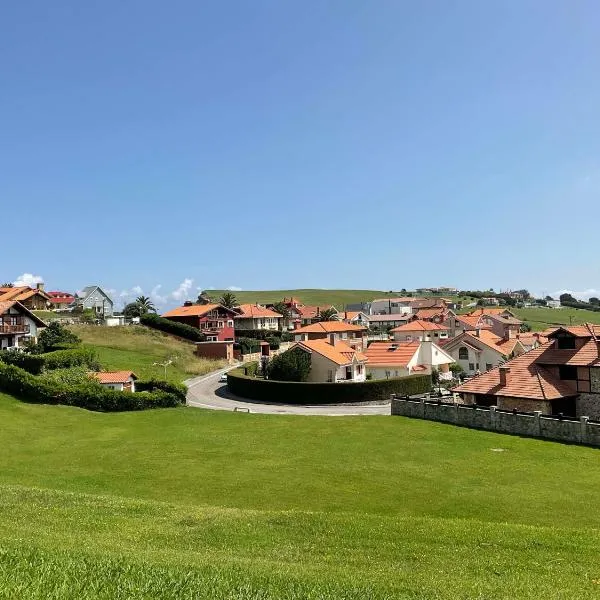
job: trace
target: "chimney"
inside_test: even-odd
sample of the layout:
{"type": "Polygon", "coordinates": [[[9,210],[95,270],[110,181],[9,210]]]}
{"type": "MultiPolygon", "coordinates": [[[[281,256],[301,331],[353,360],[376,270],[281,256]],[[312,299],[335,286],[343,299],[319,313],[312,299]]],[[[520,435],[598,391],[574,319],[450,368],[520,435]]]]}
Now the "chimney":
{"type": "Polygon", "coordinates": [[[473,334],[477,337],[480,337],[480,329],[478,326],[475,331],[475,334],[473,334]]]}
{"type": "Polygon", "coordinates": [[[185,301],[183,306],[188,307],[193,305],[193,304],[191,300],[187,300],[185,301]]]}
{"type": "Polygon", "coordinates": [[[334,333],[330,333],[329,336],[329,343],[333,346],[335,346],[336,340],[336,334],[334,333]]]}
{"type": "Polygon", "coordinates": [[[505,387],[509,381],[510,367],[506,366],[500,366],[499,368],[500,382],[501,387],[505,387]]]}
{"type": "Polygon", "coordinates": [[[36,285],[37,290],[44,291],[45,284],[42,282],[38,282],[36,285]]]}

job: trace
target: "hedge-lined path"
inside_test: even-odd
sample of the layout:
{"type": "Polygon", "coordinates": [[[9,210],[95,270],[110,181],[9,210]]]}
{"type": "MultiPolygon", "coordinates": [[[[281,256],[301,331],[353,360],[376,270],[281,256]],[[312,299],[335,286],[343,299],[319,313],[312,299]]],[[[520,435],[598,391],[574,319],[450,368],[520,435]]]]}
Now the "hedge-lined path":
{"type": "Polygon", "coordinates": [[[231,366],[206,376],[190,379],[185,382],[188,387],[187,402],[188,406],[208,409],[234,411],[234,410],[265,414],[285,414],[335,416],[384,415],[390,415],[390,404],[364,405],[296,405],[268,403],[261,403],[235,396],[229,392],[225,383],[218,382],[220,375],[230,370],[231,366]]]}

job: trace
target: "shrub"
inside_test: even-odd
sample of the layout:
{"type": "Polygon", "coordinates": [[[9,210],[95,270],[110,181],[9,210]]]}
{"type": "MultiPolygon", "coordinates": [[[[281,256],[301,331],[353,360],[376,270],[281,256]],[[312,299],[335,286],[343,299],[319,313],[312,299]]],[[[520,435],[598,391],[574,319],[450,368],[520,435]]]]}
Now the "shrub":
{"type": "Polygon", "coordinates": [[[162,380],[151,379],[149,380],[139,380],[135,382],[135,387],[136,391],[148,391],[152,392],[157,391],[162,391],[177,396],[182,404],[185,403],[187,394],[187,387],[182,384],[174,383],[162,380]]]}
{"type": "Polygon", "coordinates": [[[429,392],[431,388],[431,377],[427,375],[412,375],[407,377],[351,383],[322,383],[288,382],[258,379],[254,379],[245,375],[242,367],[228,372],[228,386],[231,392],[241,397],[262,401],[277,402],[283,402],[291,404],[331,404],[380,401],[389,400],[391,394],[403,396],[410,396],[429,392]]]}
{"type": "Polygon", "coordinates": [[[42,372],[44,365],[44,360],[42,356],[11,351],[2,351],[0,354],[0,362],[2,363],[16,366],[32,374],[38,374],[42,372]]]}
{"type": "Polygon", "coordinates": [[[278,350],[280,347],[280,338],[276,337],[272,336],[274,337],[267,337],[265,341],[269,342],[269,346],[270,350],[278,350]]]}
{"type": "Polygon", "coordinates": [[[248,362],[250,363],[245,363],[243,367],[244,374],[250,377],[256,377],[257,374],[259,370],[259,363],[257,362],[248,362]]]}
{"type": "Polygon", "coordinates": [[[41,373],[45,370],[68,368],[78,366],[86,366],[92,370],[98,370],[100,366],[95,354],[91,349],[83,348],[73,348],[71,349],[58,350],[42,354],[29,354],[6,351],[0,352],[0,362],[16,366],[32,374],[36,375],[41,373]]]}
{"type": "Polygon", "coordinates": [[[234,347],[238,348],[242,354],[249,354],[259,352],[261,347],[260,340],[251,338],[241,337],[243,338],[238,338],[234,347]]]}
{"type": "Polygon", "coordinates": [[[280,338],[282,334],[279,330],[257,329],[237,329],[236,327],[235,332],[236,342],[238,339],[247,338],[254,339],[262,341],[268,341],[268,338],[275,337],[280,338]]]}
{"type": "Polygon", "coordinates": [[[16,366],[0,363],[0,390],[13,395],[23,400],[36,403],[69,405],[96,411],[108,412],[113,411],[141,410],[154,408],[178,406],[182,403],[181,398],[176,394],[161,390],[135,393],[118,391],[105,388],[91,379],[84,383],[73,385],[68,385],[55,380],[46,380],[42,377],[35,376],[16,366]]]}
{"type": "Polygon", "coordinates": [[[205,335],[198,329],[186,324],[170,320],[148,312],[140,317],[140,323],[146,326],[160,331],[178,336],[192,341],[199,342],[205,341],[205,335]]]}
{"type": "MultiPolygon", "coordinates": [[[[91,381],[89,370],[85,367],[79,366],[77,367],[65,368],[61,368],[43,372],[39,377],[40,380],[65,385],[85,385],[91,381]]],[[[97,382],[96,385],[100,385],[97,382]]]]}
{"type": "Polygon", "coordinates": [[[307,379],[311,369],[311,358],[308,352],[298,347],[295,347],[274,357],[268,366],[267,372],[270,379],[279,381],[296,382],[303,382],[307,379]]]}
{"type": "Polygon", "coordinates": [[[53,321],[39,333],[37,344],[30,348],[33,353],[39,354],[53,351],[66,344],[79,344],[81,339],[64,326],[57,321],[53,321]]]}

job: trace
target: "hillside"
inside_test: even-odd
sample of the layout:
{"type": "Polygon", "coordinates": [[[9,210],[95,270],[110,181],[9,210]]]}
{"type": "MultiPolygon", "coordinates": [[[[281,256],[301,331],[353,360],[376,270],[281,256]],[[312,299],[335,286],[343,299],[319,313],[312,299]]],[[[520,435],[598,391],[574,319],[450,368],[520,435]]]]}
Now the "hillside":
{"type": "Polygon", "coordinates": [[[207,373],[224,365],[223,361],[215,361],[197,357],[193,354],[194,345],[154,330],[141,326],[105,327],[90,325],[70,326],[70,329],[80,337],[85,345],[94,349],[101,363],[106,370],[133,370],[140,378],[165,378],[164,367],[153,364],[173,360],[172,364],[167,367],[166,376],[169,380],[180,382],[191,377],[207,373]]]}
{"type": "Polygon", "coordinates": [[[597,450],[508,436],[395,417],[326,417],[276,416],[205,411],[185,408],[102,415],[68,407],[26,404],[0,394],[0,445],[11,450],[0,454],[0,598],[67,600],[188,598],[260,600],[336,598],[381,600],[395,598],[596,598],[600,573],[597,561],[600,514],[592,508],[600,501],[600,470],[597,450]]]}
{"type": "Polygon", "coordinates": [[[519,318],[525,321],[531,326],[534,331],[540,331],[554,326],[563,325],[579,325],[587,322],[590,323],[600,324],[600,312],[596,312],[583,309],[569,308],[551,309],[540,307],[533,307],[531,308],[509,308],[519,318]]]}

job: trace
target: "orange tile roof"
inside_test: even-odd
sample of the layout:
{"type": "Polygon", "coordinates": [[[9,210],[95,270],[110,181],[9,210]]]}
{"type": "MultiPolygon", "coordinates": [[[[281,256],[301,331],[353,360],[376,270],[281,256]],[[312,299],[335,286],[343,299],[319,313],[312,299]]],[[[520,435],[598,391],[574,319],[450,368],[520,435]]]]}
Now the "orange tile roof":
{"type": "Polygon", "coordinates": [[[319,339],[299,342],[296,345],[317,353],[339,365],[346,365],[350,363],[354,360],[364,362],[368,359],[364,354],[355,350],[344,342],[338,341],[333,345],[326,340],[319,339]]]}
{"type": "Polygon", "coordinates": [[[6,312],[13,306],[16,304],[16,301],[0,301],[0,315],[5,313],[6,312]]]}
{"type": "Polygon", "coordinates": [[[19,287],[0,287],[0,300],[10,300],[23,301],[35,295],[39,295],[49,300],[48,294],[42,290],[36,288],[32,288],[28,286],[21,286],[19,287]]]}
{"type": "Polygon", "coordinates": [[[127,383],[129,380],[129,378],[137,379],[137,376],[131,371],[115,371],[111,372],[95,372],[90,374],[93,378],[97,379],[101,383],[106,384],[110,384],[127,383]]]}
{"type": "Polygon", "coordinates": [[[419,320],[425,319],[432,318],[436,316],[444,316],[445,312],[444,307],[438,308],[425,308],[419,309],[415,312],[419,320]]]}
{"type": "Polygon", "coordinates": [[[324,321],[305,326],[297,329],[292,332],[293,334],[310,333],[326,333],[343,332],[366,331],[367,327],[346,323],[339,321],[324,321]]]}
{"type": "Polygon", "coordinates": [[[189,306],[184,306],[178,307],[162,315],[164,318],[194,316],[200,317],[215,309],[220,307],[233,313],[235,312],[231,309],[228,309],[219,304],[208,304],[202,305],[198,304],[194,304],[189,306]]]}
{"type": "Polygon", "coordinates": [[[479,316],[487,314],[488,315],[497,315],[501,314],[505,312],[510,312],[509,308],[499,308],[485,307],[481,307],[472,311],[468,314],[472,316],[478,315],[479,316]]]}
{"type": "Polygon", "coordinates": [[[0,315],[4,314],[12,307],[16,305],[20,312],[24,314],[34,321],[36,322],[36,324],[42,327],[46,327],[48,325],[23,305],[15,300],[8,301],[0,300],[0,315]]]}
{"type": "Polygon", "coordinates": [[[461,322],[467,325],[473,329],[477,328],[478,326],[482,328],[490,328],[491,326],[481,321],[481,316],[463,315],[457,315],[456,319],[461,322]]]}
{"type": "Polygon", "coordinates": [[[447,331],[448,328],[432,322],[421,320],[415,320],[408,323],[398,326],[391,330],[391,332],[398,332],[421,331],[447,331]]]}
{"type": "Polygon", "coordinates": [[[263,318],[267,317],[274,318],[282,318],[282,315],[279,313],[260,305],[254,304],[240,304],[236,309],[242,312],[234,318],[240,319],[249,318],[263,318]]]}
{"type": "Polygon", "coordinates": [[[600,325],[590,324],[592,323],[588,323],[578,326],[560,326],[547,330],[544,333],[549,336],[557,333],[562,330],[567,332],[576,337],[589,338],[600,338],[600,325]]]}
{"type": "Polygon", "coordinates": [[[406,303],[421,300],[425,300],[425,298],[419,297],[398,297],[394,298],[390,297],[391,298],[378,298],[371,301],[374,302],[380,302],[384,301],[388,302],[402,302],[406,303]]]}
{"type": "Polygon", "coordinates": [[[553,400],[578,395],[568,384],[554,377],[537,362],[551,343],[539,347],[507,362],[505,366],[510,368],[507,378],[506,386],[500,385],[500,369],[497,367],[473,378],[452,390],[461,393],[483,394],[540,400],[553,400]]]}
{"type": "Polygon", "coordinates": [[[292,308],[299,313],[301,317],[306,318],[316,318],[322,312],[329,309],[336,308],[331,305],[326,305],[322,306],[296,306],[292,308]]]}
{"type": "Polygon", "coordinates": [[[374,341],[369,346],[365,352],[368,359],[368,366],[406,366],[414,356],[419,349],[421,342],[417,341],[407,342],[382,342],[374,341]]]}
{"type": "Polygon", "coordinates": [[[558,349],[554,340],[548,345],[538,360],[539,364],[556,365],[585,366],[593,366],[600,365],[600,349],[599,342],[589,338],[579,349],[558,349]]]}
{"type": "Polygon", "coordinates": [[[487,329],[479,329],[479,337],[473,332],[465,332],[456,337],[449,340],[444,346],[453,346],[462,343],[466,343],[477,348],[478,341],[482,344],[496,351],[505,356],[509,356],[521,342],[516,338],[505,339],[499,336],[487,329]]]}

